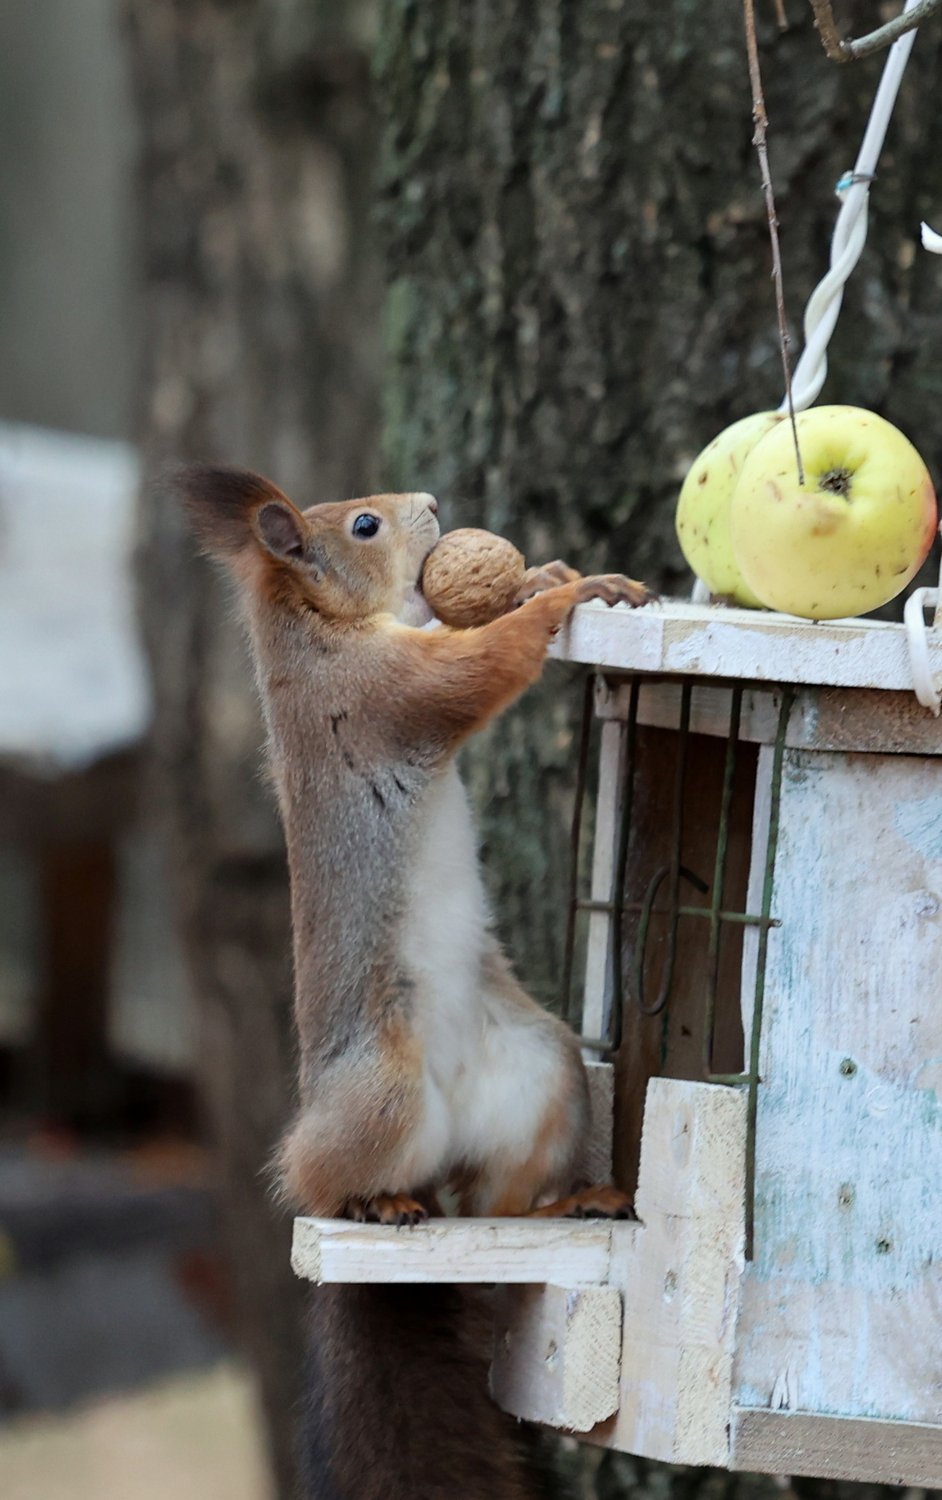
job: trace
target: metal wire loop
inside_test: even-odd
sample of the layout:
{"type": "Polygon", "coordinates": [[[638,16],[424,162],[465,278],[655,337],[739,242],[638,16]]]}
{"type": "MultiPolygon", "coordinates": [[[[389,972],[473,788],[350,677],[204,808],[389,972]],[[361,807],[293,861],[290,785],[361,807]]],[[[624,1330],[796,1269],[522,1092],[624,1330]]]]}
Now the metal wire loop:
{"type": "MultiPolygon", "coordinates": [[[[658,870],[649,883],[643,899],[637,934],[633,964],[633,988],[635,1001],[643,1016],[654,1016],[662,1012],[669,998],[676,955],[676,935],[681,910],[678,902],[672,901],[669,913],[670,921],[665,968],[655,1002],[646,1004],[644,974],[646,950],[651,917],[658,891],[664,880],[674,872],[670,863],[658,870]]],[[[703,894],[709,891],[708,883],[681,864],[677,870],[677,876],[684,879],[703,894]]]]}

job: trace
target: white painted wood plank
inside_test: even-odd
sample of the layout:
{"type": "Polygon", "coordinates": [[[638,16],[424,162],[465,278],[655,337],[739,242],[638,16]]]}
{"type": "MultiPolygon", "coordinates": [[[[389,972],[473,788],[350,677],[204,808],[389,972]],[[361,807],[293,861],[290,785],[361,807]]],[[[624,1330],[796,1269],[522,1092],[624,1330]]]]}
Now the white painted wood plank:
{"type": "MultiPolygon", "coordinates": [[[[411,1228],[396,1228],[337,1219],[297,1218],[294,1223],[292,1266],[298,1276],[320,1283],[553,1283],[574,1288],[608,1282],[613,1226],[610,1221],[580,1221],[568,1219],[439,1219],[411,1228]]],[[[632,1232],[635,1225],[620,1226],[632,1232]]]]}
{"type": "MultiPolygon", "coordinates": [[[[552,649],[560,658],[630,671],[678,673],[751,681],[785,682],[907,690],[912,684],[904,626],[895,623],[860,620],[814,623],[774,613],[666,600],[634,611],[620,604],[611,610],[597,601],[579,607],[552,649]]],[[[929,661],[936,680],[942,680],[942,630],[929,631],[929,661]]]]}
{"type": "Polygon", "coordinates": [[[741,1471],[841,1479],[915,1487],[942,1488],[942,1426],[892,1422],[737,1408],[732,1419],[732,1468],[741,1471]]]}
{"type": "Polygon", "coordinates": [[[942,1227],[942,1005],[942,763],[908,756],[834,755],[787,751],[783,773],[780,832],[773,907],[783,926],[770,932],[757,1139],[756,1257],[744,1278],[735,1392],[738,1405],[942,1424],[938,1331],[942,1294],[937,1260],[942,1227]]]}
{"type": "Polygon", "coordinates": [[[728,1463],[728,1428],[738,1285],[743,1263],[744,1203],[745,1094],[733,1088],[655,1078],[648,1087],[636,1208],[642,1224],[634,1238],[613,1242],[611,1284],[622,1290],[625,1304],[619,1412],[614,1422],[590,1435],[592,1440],[632,1453],[672,1462],[719,1465],[728,1463]]]}
{"type": "Polygon", "coordinates": [[[743,1200],[745,1093],[742,1089],[655,1077],[648,1086],[635,1207],[641,1221],[648,1222],[659,1216],[697,1221],[713,1214],[738,1220],[742,1216],[743,1200]]]}
{"type": "MultiPolygon", "coordinates": [[[[751,913],[761,913],[762,908],[771,817],[774,764],[774,753],[772,745],[761,745],[758,755],[752,817],[752,836],[746,908],[751,913]]],[[[744,1061],[748,1069],[752,1041],[752,1031],[760,937],[760,929],[747,925],[743,934],[741,978],[740,986],[742,1022],[745,1054],[744,1061]]],[[[769,915],[777,918],[773,896],[773,908],[769,915]]]]}
{"type": "MultiPolygon", "coordinates": [[[[732,694],[732,688],[704,684],[696,684],[691,695],[690,714],[690,729],[692,733],[709,735],[726,739],[728,734],[732,694]]],[[[680,684],[669,680],[660,679],[641,683],[639,694],[638,722],[646,725],[676,730],[679,725],[682,689],[680,684]]],[[[771,687],[766,691],[747,690],[742,697],[739,739],[746,741],[773,742],[776,736],[780,693],[771,687]]],[[[619,707],[627,703],[629,688],[623,685],[609,695],[619,707]]]]}
{"type": "MultiPolygon", "coordinates": [[[[602,727],[599,761],[594,848],[590,891],[593,901],[611,901],[617,856],[618,828],[625,789],[623,785],[623,769],[626,725],[614,720],[607,720],[602,727]]],[[[597,1039],[609,1035],[614,985],[612,935],[613,924],[610,912],[590,912],[588,926],[582,1028],[582,1035],[597,1039]]]]}
{"type": "MultiPolygon", "coordinates": [[[[796,692],[784,740],[790,748],[826,750],[942,755],[942,723],[920,706],[911,690],[899,692],[880,689],[803,687],[796,692]]],[[[739,740],[770,745],[777,739],[781,694],[771,685],[765,689],[747,689],[743,692],[739,740]]],[[[727,738],[732,689],[704,682],[695,686],[691,696],[690,726],[693,733],[727,738]]],[[[642,680],[639,694],[638,723],[675,730],[679,724],[681,685],[668,679],[642,680]]],[[[598,709],[600,718],[627,718],[630,687],[625,683],[607,692],[598,709]]]]}
{"type": "Polygon", "coordinates": [[[613,1415],[618,1406],[622,1323],[622,1295],[612,1287],[569,1289],[551,1285],[500,1288],[495,1309],[495,1339],[491,1378],[492,1395],[503,1409],[524,1420],[541,1422],[559,1429],[584,1432],[613,1415]]]}

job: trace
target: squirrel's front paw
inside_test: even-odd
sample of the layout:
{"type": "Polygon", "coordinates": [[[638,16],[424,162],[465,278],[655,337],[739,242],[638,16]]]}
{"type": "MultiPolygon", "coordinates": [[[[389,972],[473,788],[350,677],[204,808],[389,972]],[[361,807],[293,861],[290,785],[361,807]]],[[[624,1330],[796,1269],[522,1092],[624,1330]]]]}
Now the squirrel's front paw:
{"type": "Polygon", "coordinates": [[[619,574],[588,577],[582,580],[578,587],[578,603],[599,599],[610,606],[620,603],[625,603],[632,607],[639,607],[657,600],[657,596],[642,583],[619,574]]]}
{"type": "Polygon", "coordinates": [[[370,1199],[349,1199],[344,1207],[343,1216],[362,1223],[375,1223],[397,1226],[413,1226],[428,1219],[429,1215],[426,1207],[416,1199],[404,1194],[380,1194],[370,1199]]]}
{"type": "Polygon", "coordinates": [[[559,559],[540,566],[529,568],[520,587],[513,600],[512,607],[516,608],[538,594],[562,584],[578,581],[581,576],[578,571],[559,559]]]}

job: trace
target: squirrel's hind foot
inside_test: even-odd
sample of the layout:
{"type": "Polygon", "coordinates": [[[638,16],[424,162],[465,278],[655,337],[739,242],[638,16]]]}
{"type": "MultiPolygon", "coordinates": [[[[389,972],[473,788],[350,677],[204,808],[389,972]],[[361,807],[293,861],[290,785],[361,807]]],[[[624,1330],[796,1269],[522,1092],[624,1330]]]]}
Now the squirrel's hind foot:
{"type": "Polygon", "coordinates": [[[531,1216],[550,1217],[637,1219],[630,1197],[617,1188],[606,1185],[593,1185],[581,1189],[562,1199],[533,1211],[531,1216]]]}
{"type": "Polygon", "coordinates": [[[368,1199],[350,1199],[344,1206],[342,1216],[363,1223],[376,1223],[400,1227],[416,1225],[427,1220],[429,1216],[429,1210],[415,1198],[404,1194],[380,1194],[368,1199]]]}

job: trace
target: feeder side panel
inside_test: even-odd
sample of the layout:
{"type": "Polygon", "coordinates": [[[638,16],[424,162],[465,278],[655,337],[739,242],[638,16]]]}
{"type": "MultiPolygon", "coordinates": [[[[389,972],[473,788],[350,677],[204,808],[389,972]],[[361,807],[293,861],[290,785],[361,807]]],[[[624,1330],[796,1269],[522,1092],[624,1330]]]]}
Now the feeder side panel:
{"type": "Polygon", "coordinates": [[[734,1384],[735,1401],[743,1407],[929,1423],[942,1423],[942,1367],[938,1337],[942,1298],[937,1255],[942,1237],[942,1005],[942,764],[914,756],[850,755],[788,750],[785,756],[772,914],[783,924],[770,932],[758,1102],[755,1255],[744,1280],[734,1384]]]}

